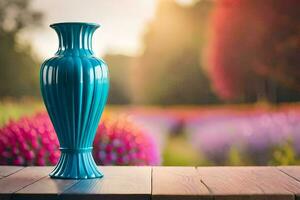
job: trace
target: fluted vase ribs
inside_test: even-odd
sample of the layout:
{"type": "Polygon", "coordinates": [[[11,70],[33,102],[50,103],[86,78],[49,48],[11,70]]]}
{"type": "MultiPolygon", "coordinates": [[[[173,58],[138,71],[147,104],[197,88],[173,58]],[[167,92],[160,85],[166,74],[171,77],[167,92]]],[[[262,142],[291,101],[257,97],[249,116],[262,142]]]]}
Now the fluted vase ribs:
{"type": "Polygon", "coordinates": [[[100,59],[94,57],[92,49],[92,38],[94,31],[100,26],[96,24],[86,23],[58,23],[50,26],[57,32],[59,40],[59,48],[54,57],[47,60],[42,64],[40,74],[40,82],[43,99],[52,122],[57,134],[60,144],[61,156],[57,165],[50,175],[53,178],[72,178],[76,179],[99,178],[103,176],[96,165],[92,156],[92,146],[98,124],[107,100],[109,85],[108,69],[106,64],[100,59]]]}

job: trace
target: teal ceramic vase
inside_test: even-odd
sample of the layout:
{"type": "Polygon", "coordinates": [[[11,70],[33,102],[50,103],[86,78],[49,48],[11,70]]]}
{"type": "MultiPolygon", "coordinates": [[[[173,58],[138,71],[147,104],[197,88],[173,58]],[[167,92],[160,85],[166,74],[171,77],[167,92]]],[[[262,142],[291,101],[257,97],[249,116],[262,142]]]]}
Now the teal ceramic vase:
{"type": "Polygon", "coordinates": [[[49,25],[55,30],[58,35],[59,41],[59,47],[54,57],[47,60],[42,64],[40,74],[40,80],[41,90],[44,102],[58,137],[60,144],[61,155],[59,161],[54,170],[50,173],[50,177],[54,178],[71,179],[78,179],[101,178],[103,175],[99,170],[92,156],[92,146],[98,124],[107,100],[109,85],[109,78],[107,65],[102,60],[95,57],[92,50],[92,38],[94,31],[100,26],[92,23],[71,23],[60,23],[49,25]]]}

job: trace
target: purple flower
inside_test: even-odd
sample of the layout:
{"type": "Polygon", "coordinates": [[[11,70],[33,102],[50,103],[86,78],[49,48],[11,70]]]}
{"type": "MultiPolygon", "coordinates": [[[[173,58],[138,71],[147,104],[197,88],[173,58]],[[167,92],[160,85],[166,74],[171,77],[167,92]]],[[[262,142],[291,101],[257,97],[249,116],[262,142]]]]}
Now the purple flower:
{"type": "Polygon", "coordinates": [[[282,111],[278,112],[270,112],[248,113],[223,115],[219,114],[215,115],[210,115],[206,117],[201,117],[187,123],[187,129],[190,134],[191,141],[201,153],[209,159],[216,161],[225,161],[231,148],[233,147],[238,149],[243,153],[251,155],[266,162],[266,156],[268,156],[274,147],[282,145],[288,141],[292,141],[294,145],[297,154],[300,155],[300,113],[289,111],[282,111]]]}

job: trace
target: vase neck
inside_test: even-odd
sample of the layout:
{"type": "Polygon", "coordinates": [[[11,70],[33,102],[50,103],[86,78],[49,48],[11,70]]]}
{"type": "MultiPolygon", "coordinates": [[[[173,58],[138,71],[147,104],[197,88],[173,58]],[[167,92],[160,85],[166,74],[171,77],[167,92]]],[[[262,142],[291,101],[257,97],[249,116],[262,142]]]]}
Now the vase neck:
{"type": "Polygon", "coordinates": [[[50,25],[56,32],[59,39],[59,47],[57,53],[56,51],[56,55],[68,54],[73,55],[91,55],[93,54],[92,45],[92,38],[94,31],[100,26],[96,24],[86,23],[59,23],[50,25]]]}

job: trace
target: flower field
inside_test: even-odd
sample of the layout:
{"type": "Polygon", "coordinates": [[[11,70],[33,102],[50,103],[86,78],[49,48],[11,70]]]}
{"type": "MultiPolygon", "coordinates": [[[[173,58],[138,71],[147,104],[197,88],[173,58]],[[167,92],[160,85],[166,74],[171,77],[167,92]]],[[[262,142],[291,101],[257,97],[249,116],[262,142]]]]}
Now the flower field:
{"type": "MultiPolygon", "coordinates": [[[[264,105],[247,105],[200,107],[141,107],[119,106],[107,106],[102,121],[99,125],[94,145],[94,156],[97,163],[105,165],[155,165],[159,164],[166,165],[281,165],[300,164],[300,105],[294,104],[287,104],[275,107],[264,105]]],[[[41,102],[26,101],[21,103],[7,102],[0,103],[0,164],[31,165],[54,165],[59,157],[58,144],[55,132],[41,102]]]]}
{"type": "Polygon", "coordinates": [[[201,116],[188,122],[187,125],[187,131],[191,143],[210,161],[217,164],[231,164],[230,159],[237,164],[262,165],[273,164],[297,164],[297,159],[300,154],[300,114],[299,109],[282,109],[277,111],[267,111],[241,112],[224,114],[219,113],[206,116],[201,116]]]}

